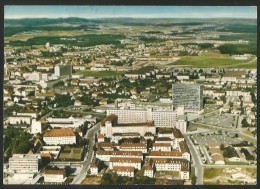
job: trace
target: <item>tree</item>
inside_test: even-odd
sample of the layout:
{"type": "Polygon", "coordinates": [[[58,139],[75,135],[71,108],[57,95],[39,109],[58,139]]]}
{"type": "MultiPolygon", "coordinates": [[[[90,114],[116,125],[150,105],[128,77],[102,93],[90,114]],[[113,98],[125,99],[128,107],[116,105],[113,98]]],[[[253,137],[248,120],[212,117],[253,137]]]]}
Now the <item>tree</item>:
{"type": "Polygon", "coordinates": [[[191,179],[192,186],[193,185],[195,185],[197,181],[197,178],[194,174],[191,179]]]}
{"type": "Polygon", "coordinates": [[[224,149],[224,144],[222,142],[220,145],[220,150],[223,151],[224,149]]]}

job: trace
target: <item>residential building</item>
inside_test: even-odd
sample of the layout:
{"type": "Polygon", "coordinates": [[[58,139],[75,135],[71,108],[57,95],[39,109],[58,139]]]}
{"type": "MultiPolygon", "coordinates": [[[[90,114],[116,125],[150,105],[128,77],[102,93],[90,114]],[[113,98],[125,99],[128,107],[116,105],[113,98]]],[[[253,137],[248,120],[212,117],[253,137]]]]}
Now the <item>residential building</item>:
{"type": "Polygon", "coordinates": [[[66,173],[64,169],[46,169],[44,173],[44,182],[47,183],[45,182],[52,183],[63,183],[66,179],[66,173]]]}
{"type": "Polygon", "coordinates": [[[117,173],[117,175],[121,176],[134,177],[134,170],[135,168],[131,166],[114,166],[112,169],[112,171],[117,173]]]}
{"type": "Polygon", "coordinates": [[[98,150],[96,153],[96,158],[101,160],[102,161],[107,161],[107,163],[110,159],[110,158],[114,157],[123,158],[141,158],[139,159],[143,160],[143,152],[141,151],[122,151],[124,150],[116,151],[110,151],[98,150]]]}
{"type": "Polygon", "coordinates": [[[37,121],[34,119],[32,119],[31,128],[31,133],[34,134],[41,133],[42,132],[42,128],[41,121],[37,121]]]}
{"type": "Polygon", "coordinates": [[[43,137],[43,141],[48,145],[57,145],[72,144],[76,144],[76,136],[72,129],[66,128],[64,129],[54,129],[48,130],[44,133],[43,137]]]}
{"type": "Polygon", "coordinates": [[[122,143],[119,148],[119,150],[126,151],[142,151],[142,153],[147,153],[147,144],[143,143],[122,143]]]}
{"type": "Polygon", "coordinates": [[[141,170],[141,160],[142,162],[141,158],[125,158],[111,157],[109,163],[109,169],[113,169],[113,167],[118,166],[130,166],[135,168],[136,169],[141,170]]]}
{"type": "Polygon", "coordinates": [[[122,109],[108,109],[107,112],[107,116],[113,114],[118,116],[118,122],[119,124],[128,123],[144,123],[148,121],[149,122],[153,121],[156,128],[157,127],[166,127],[173,128],[175,127],[179,129],[184,133],[186,133],[186,129],[187,125],[186,116],[184,116],[184,110],[182,106],[181,106],[174,110],[156,110],[152,108],[149,107],[140,109],[134,108],[136,109],[126,109],[128,108],[122,109]]]}
{"type": "Polygon", "coordinates": [[[59,64],[61,65],[56,65],[54,68],[54,75],[58,77],[65,76],[71,76],[72,74],[72,65],[65,65],[59,64]]]}
{"type": "Polygon", "coordinates": [[[152,159],[155,165],[156,171],[179,171],[180,173],[180,178],[183,179],[189,179],[190,165],[189,161],[185,159],[173,158],[154,158],[152,159]]]}
{"type": "Polygon", "coordinates": [[[156,130],[153,122],[147,122],[139,123],[141,122],[133,123],[118,124],[118,116],[112,114],[108,116],[101,122],[101,131],[100,133],[105,135],[106,137],[110,138],[112,137],[114,133],[130,133],[134,131],[136,132],[136,131],[142,136],[146,135],[145,134],[145,133],[150,132],[153,134],[155,134],[156,130]]]}

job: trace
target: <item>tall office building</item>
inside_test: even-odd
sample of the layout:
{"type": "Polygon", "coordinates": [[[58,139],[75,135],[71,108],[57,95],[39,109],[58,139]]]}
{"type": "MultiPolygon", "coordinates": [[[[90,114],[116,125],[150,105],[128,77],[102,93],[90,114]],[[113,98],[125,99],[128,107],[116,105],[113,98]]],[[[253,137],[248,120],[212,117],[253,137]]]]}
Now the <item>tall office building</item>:
{"type": "Polygon", "coordinates": [[[203,109],[203,93],[202,86],[198,84],[191,84],[175,83],[177,84],[173,84],[173,106],[176,107],[180,106],[184,106],[185,110],[186,111],[191,112],[195,112],[199,111],[203,109]]]}
{"type": "Polygon", "coordinates": [[[59,77],[62,76],[71,76],[72,74],[72,65],[65,65],[59,64],[61,65],[56,65],[54,68],[54,75],[59,77]]]}

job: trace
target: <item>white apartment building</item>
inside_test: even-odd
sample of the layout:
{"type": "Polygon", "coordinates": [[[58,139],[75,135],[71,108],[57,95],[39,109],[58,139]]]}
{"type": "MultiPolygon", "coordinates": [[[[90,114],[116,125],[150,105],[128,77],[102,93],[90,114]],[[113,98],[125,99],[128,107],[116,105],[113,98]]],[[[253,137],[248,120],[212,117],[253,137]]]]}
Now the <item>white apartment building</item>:
{"type": "Polygon", "coordinates": [[[10,124],[13,124],[11,125],[15,124],[19,124],[24,123],[22,124],[26,123],[24,124],[29,124],[30,126],[31,122],[31,116],[10,116],[8,119],[10,124]]]}
{"type": "Polygon", "coordinates": [[[74,132],[71,129],[67,128],[65,129],[54,129],[48,130],[44,133],[43,138],[44,142],[48,145],[57,145],[72,144],[76,144],[76,136],[74,132]]]}
{"type": "Polygon", "coordinates": [[[111,157],[109,163],[109,169],[113,169],[113,167],[118,166],[124,166],[122,167],[129,166],[134,167],[136,169],[141,170],[141,160],[142,162],[141,158],[125,158],[111,157]]]}
{"type": "Polygon", "coordinates": [[[152,161],[154,162],[156,169],[156,171],[179,171],[181,180],[182,179],[189,179],[189,175],[190,163],[186,159],[166,158],[153,158],[152,161]]]}
{"type": "Polygon", "coordinates": [[[37,173],[39,170],[39,166],[41,163],[41,155],[39,154],[13,154],[12,157],[9,158],[9,170],[18,173],[37,173]]]}
{"type": "Polygon", "coordinates": [[[152,178],[154,177],[154,168],[152,166],[148,165],[147,165],[145,166],[144,167],[144,176],[146,176],[152,178]]]}
{"type": "Polygon", "coordinates": [[[45,154],[51,155],[55,160],[57,158],[60,153],[61,149],[61,146],[42,146],[42,150],[40,152],[43,157],[45,154]]]}
{"type": "Polygon", "coordinates": [[[34,119],[32,119],[31,128],[31,132],[32,134],[41,133],[42,132],[42,128],[41,121],[37,121],[34,119]]]}
{"type": "Polygon", "coordinates": [[[112,135],[111,142],[119,143],[118,142],[118,141],[124,138],[140,138],[140,134],[137,132],[135,133],[115,133],[112,135]]]}
{"type": "Polygon", "coordinates": [[[82,118],[75,118],[71,116],[72,117],[66,118],[53,118],[51,117],[47,118],[47,120],[53,128],[76,128],[82,126],[87,121],[91,122],[95,122],[96,124],[96,117],[91,117],[93,118],[88,117],[82,118]]]}
{"type": "Polygon", "coordinates": [[[23,73],[23,78],[24,76],[25,80],[32,81],[40,81],[41,79],[41,73],[37,72],[31,72],[27,73],[23,73]]]}
{"type": "Polygon", "coordinates": [[[35,118],[36,120],[38,113],[34,112],[28,113],[30,112],[17,112],[16,115],[19,116],[30,116],[31,118],[35,118]]]}
{"type": "Polygon", "coordinates": [[[147,153],[147,144],[143,143],[122,143],[119,148],[119,150],[126,151],[142,151],[142,153],[147,153]]]}
{"type": "Polygon", "coordinates": [[[151,151],[151,152],[148,156],[148,158],[164,158],[185,159],[189,161],[190,161],[190,154],[187,152],[173,151],[167,152],[169,151],[151,151]]]}
{"type": "Polygon", "coordinates": [[[98,150],[96,153],[96,158],[101,160],[102,161],[107,161],[107,162],[111,160],[109,159],[113,157],[124,158],[141,158],[139,159],[143,160],[143,152],[141,151],[108,151],[98,150]]]}
{"type": "Polygon", "coordinates": [[[92,164],[90,167],[90,175],[98,175],[98,167],[96,165],[92,164]]]}
{"type": "Polygon", "coordinates": [[[44,182],[53,183],[61,183],[65,181],[66,179],[66,174],[65,170],[61,169],[55,170],[47,169],[46,171],[45,169],[44,176],[44,182]]]}
{"type": "Polygon", "coordinates": [[[146,135],[144,134],[149,132],[153,134],[157,133],[156,132],[156,129],[153,122],[146,122],[142,123],[138,122],[139,123],[118,124],[118,118],[116,115],[112,114],[108,116],[101,122],[101,131],[100,133],[105,135],[106,137],[111,138],[112,138],[113,134],[116,133],[126,133],[137,132],[142,136],[146,135]]]}
{"type": "Polygon", "coordinates": [[[134,177],[134,167],[130,166],[114,166],[112,170],[113,171],[117,173],[117,175],[130,177],[134,177]]]}
{"type": "Polygon", "coordinates": [[[142,122],[153,121],[156,128],[157,127],[167,127],[172,128],[170,127],[175,127],[179,129],[184,133],[186,132],[187,123],[186,121],[186,117],[179,117],[180,118],[182,119],[178,120],[178,115],[184,115],[184,111],[183,107],[178,107],[177,110],[154,110],[153,108],[137,109],[108,109],[107,112],[107,116],[113,114],[118,116],[118,122],[119,124],[126,123],[138,123],[142,122]]]}
{"type": "Polygon", "coordinates": [[[172,145],[168,143],[154,143],[152,149],[154,151],[171,151],[172,147],[172,145]]]}

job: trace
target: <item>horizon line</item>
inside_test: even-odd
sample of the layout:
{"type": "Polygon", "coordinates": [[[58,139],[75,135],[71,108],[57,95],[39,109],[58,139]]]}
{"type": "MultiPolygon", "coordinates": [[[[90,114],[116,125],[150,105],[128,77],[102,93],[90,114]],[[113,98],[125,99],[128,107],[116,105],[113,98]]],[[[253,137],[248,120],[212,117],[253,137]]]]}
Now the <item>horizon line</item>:
{"type": "Polygon", "coordinates": [[[115,19],[122,18],[139,19],[177,19],[175,18],[182,19],[220,19],[218,18],[223,19],[256,19],[258,18],[248,17],[206,17],[208,18],[202,17],[93,17],[89,18],[81,17],[70,16],[68,17],[24,17],[18,18],[7,17],[3,19],[61,19],[72,18],[89,19],[115,19]]]}

